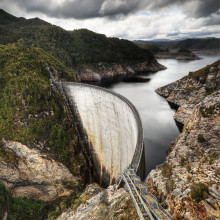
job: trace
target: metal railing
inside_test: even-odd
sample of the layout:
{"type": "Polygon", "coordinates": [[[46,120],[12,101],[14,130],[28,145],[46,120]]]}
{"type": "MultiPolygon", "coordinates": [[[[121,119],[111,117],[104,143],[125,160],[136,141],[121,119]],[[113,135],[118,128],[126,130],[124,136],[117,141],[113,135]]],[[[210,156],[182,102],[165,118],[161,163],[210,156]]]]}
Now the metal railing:
{"type": "Polygon", "coordinates": [[[116,189],[121,185],[122,181],[124,182],[129,193],[131,197],[140,219],[143,219],[144,217],[148,217],[148,219],[167,220],[172,220],[172,216],[163,209],[158,203],[156,197],[149,193],[147,186],[139,179],[141,178],[137,176],[135,171],[129,167],[123,172],[125,173],[120,174],[117,180],[117,186],[114,188],[116,189]],[[139,206],[140,206],[144,207],[143,211],[140,210],[139,206]],[[139,202],[138,203],[136,197],[138,197],[138,198],[139,202]],[[139,196],[140,196],[142,197],[140,199],[139,196]]]}

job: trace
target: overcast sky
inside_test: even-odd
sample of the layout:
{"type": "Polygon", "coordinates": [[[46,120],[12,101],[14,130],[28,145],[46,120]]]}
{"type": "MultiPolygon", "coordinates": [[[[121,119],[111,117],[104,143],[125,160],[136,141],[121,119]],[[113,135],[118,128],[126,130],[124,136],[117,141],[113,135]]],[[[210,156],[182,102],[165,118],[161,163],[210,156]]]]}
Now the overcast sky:
{"type": "Polygon", "coordinates": [[[0,7],[15,16],[29,18],[38,17],[51,23],[62,27],[68,30],[72,30],[82,28],[86,28],[96,32],[105,34],[110,37],[118,37],[133,40],[174,39],[192,37],[220,37],[220,0],[0,0],[0,7]]]}

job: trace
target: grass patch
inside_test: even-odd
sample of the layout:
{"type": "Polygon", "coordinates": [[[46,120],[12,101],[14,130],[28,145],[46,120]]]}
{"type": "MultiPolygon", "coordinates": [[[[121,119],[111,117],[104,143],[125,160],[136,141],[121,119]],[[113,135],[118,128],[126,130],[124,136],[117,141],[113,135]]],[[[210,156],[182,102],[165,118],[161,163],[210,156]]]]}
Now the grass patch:
{"type": "Polygon", "coordinates": [[[200,182],[201,183],[193,183],[195,184],[191,185],[191,189],[190,196],[194,201],[199,202],[202,200],[207,198],[208,196],[208,188],[205,184],[200,182]]]}
{"type": "Polygon", "coordinates": [[[162,169],[162,175],[167,178],[170,178],[172,174],[172,165],[164,165],[162,169]]]}
{"type": "Polygon", "coordinates": [[[36,200],[32,198],[18,197],[13,197],[9,190],[5,188],[1,183],[0,185],[0,219],[3,219],[4,214],[7,210],[8,215],[8,219],[14,219],[19,220],[30,219],[37,220],[41,219],[44,214],[45,208],[45,204],[44,202],[40,200],[36,200]]]}

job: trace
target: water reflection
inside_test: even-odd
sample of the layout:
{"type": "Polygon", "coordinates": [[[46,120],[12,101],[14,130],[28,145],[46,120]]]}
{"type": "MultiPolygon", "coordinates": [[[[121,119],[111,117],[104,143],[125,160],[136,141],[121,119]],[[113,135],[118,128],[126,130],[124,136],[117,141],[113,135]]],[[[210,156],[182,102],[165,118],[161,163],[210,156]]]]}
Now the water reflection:
{"type": "Polygon", "coordinates": [[[123,82],[114,84],[110,86],[110,89],[119,93],[126,97],[135,105],[139,112],[142,120],[144,131],[145,154],[146,160],[146,176],[150,171],[150,170],[155,168],[155,166],[161,164],[164,160],[166,156],[166,151],[168,148],[171,141],[175,139],[178,135],[179,131],[173,119],[173,116],[175,112],[169,105],[164,98],[156,94],[154,91],[156,89],[179,79],[186,75],[191,71],[197,70],[215,61],[220,58],[216,56],[201,56],[205,58],[201,60],[191,61],[180,61],[169,59],[162,59],[158,60],[159,62],[167,67],[167,69],[153,74],[149,74],[145,77],[152,79],[148,82],[142,83],[127,83],[123,82]]]}

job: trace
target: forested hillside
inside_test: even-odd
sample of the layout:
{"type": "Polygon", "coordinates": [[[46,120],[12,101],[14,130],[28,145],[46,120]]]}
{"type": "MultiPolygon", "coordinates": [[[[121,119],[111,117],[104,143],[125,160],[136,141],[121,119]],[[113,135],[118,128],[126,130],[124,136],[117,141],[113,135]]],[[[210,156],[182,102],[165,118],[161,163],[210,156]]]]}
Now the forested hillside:
{"type": "Polygon", "coordinates": [[[86,29],[83,29],[71,31],[67,31],[57,26],[48,23],[37,18],[32,19],[18,18],[9,14],[1,9],[0,12],[0,44],[5,44],[15,42],[20,38],[24,39],[26,43],[43,49],[62,61],[69,66],[73,66],[77,64],[82,64],[102,62],[113,63],[143,61],[153,59],[153,55],[147,50],[138,47],[128,40],[122,40],[115,38],[108,38],[104,35],[95,33],[86,29]]]}
{"type": "Polygon", "coordinates": [[[41,49],[26,45],[22,39],[16,43],[5,45],[0,45],[0,144],[0,219],[8,216],[8,219],[39,219],[52,210],[57,203],[55,200],[64,204],[69,200],[73,201],[82,189],[88,178],[85,160],[81,150],[76,130],[72,122],[69,117],[62,98],[50,85],[50,76],[46,63],[54,73],[55,79],[70,80],[74,80],[75,76],[71,69],[67,68],[58,60],[41,49]],[[10,189],[11,193],[4,187],[5,186],[10,189]],[[36,199],[40,199],[47,202],[40,201],[36,199]],[[53,203],[48,203],[47,201],[53,201],[53,203]],[[61,196],[63,200],[58,200],[61,196]]]}

